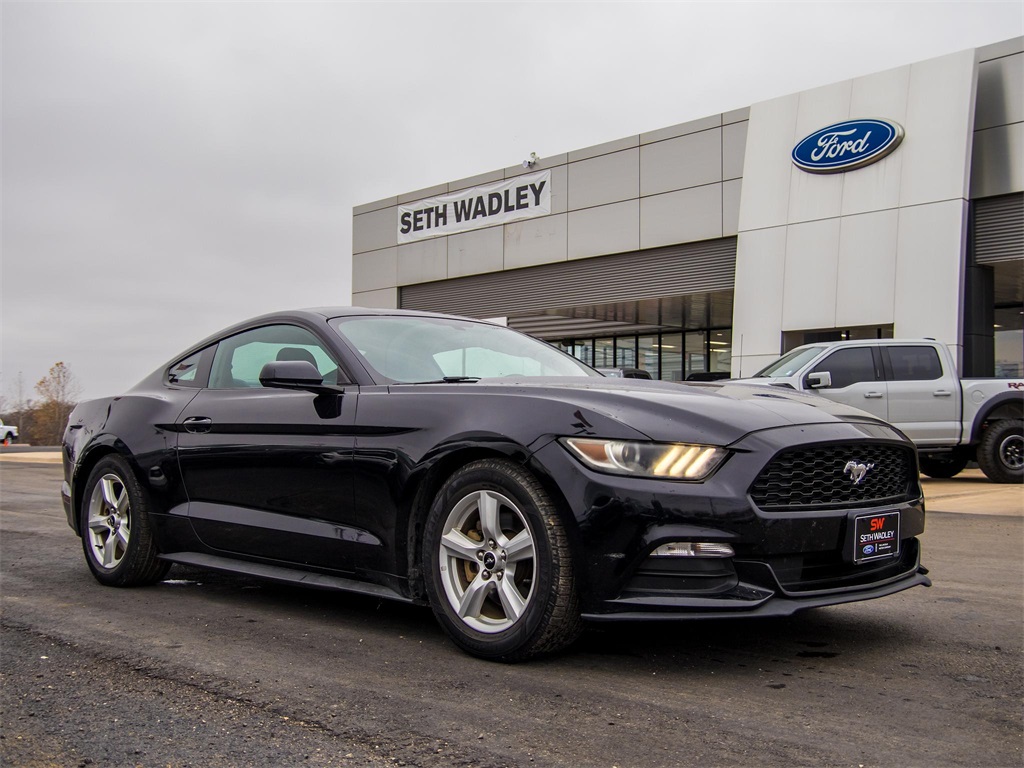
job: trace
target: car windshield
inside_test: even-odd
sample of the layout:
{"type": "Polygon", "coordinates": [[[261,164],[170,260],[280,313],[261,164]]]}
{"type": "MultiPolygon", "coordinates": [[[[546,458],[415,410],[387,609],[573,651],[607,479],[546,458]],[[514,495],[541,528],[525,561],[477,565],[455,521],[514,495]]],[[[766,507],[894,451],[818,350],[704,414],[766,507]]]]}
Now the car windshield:
{"type": "Polygon", "coordinates": [[[331,320],[332,327],[358,351],[373,370],[389,381],[399,383],[456,382],[507,376],[542,376],[546,377],[601,376],[595,370],[544,342],[491,323],[439,317],[382,315],[342,317],[331,320]]]}
{"type": "Polygon", "coordinates": [[[763,377],[790,377],[826,348],[822,346],[803,347],[793,350],[754,374],[754,378],[763,377]]]}

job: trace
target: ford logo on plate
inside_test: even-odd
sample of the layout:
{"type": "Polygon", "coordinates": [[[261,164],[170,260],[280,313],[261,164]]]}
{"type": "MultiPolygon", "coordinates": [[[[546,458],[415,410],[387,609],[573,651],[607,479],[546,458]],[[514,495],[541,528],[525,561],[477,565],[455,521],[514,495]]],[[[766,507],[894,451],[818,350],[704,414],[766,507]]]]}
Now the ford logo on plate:
{"type": "Polygon", "coordinates": [[[821,129],[811,134],[798,143],[792,152],[792,161],[802,170],[813,173],[830,173],[846,171],[862,167],[881,159],[894,150],[903,139],[904,131],[900,124],[880,119],[859,119],[838,123],[821,129]]]}

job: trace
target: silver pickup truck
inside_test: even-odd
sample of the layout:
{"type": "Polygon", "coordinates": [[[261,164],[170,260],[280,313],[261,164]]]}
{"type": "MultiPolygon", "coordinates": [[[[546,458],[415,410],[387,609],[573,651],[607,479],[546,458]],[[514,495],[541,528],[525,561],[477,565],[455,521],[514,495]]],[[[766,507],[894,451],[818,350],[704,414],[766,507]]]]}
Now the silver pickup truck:
{"type": "Polygon", "coordinates": [[[959,379],[950,353],[944,344],[930,340],[903,340],[881,339],[811,344],[797,347],[744,382],[787,387],[817,394],[861,409],[893,424],[911,438],[918,447],[921,472],[933,477],[952,477],[974,459],[991,480],[1002,483],[1024,482],[1024,379],[959,379]]]}

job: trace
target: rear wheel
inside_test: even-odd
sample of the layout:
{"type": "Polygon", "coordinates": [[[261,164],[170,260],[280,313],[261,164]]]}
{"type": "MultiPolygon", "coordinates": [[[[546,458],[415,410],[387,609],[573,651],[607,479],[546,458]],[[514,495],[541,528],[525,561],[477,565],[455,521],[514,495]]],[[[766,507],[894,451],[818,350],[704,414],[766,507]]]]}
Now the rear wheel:
{"type": "Polygon", "coordinates": [[[166,574],[170,566],[168,562],[159,559],[149,521],[146,493],[123,458],[112,455],[100,460],[89,476],[80,513],[80,528],[86,561],[95,578],[104,585],[125,587],[150,584],[160,581],[166,574]]]}
{"type": "Polygon", "coordinates": [[[438,494],[428,516],[424,546],[424,566],[431,605],[441,625],[460,648],[482,658],[511,662],[562,648],[576,639],[582,627],[567,536],[554,504],[535,478],[516,463],[503,460],[481,460],[467,465],[453,475],[438,494]]]}
{"type": "Polygon", "coordinates": [[[919,462],[921,473],[933,478],[950,478],[960,473],[966,466],[969,460],[967,455],[957,450],[943,453],[919,454],[919,462]]]}
{"type": "Polygon", "coordinates": [[[1000,419],[990,424],[984,433],[977,450],[977,458],[979,465],[987,477],[996,483],[1024,483],[1024,420],[1016,419],[1000,419]]]}

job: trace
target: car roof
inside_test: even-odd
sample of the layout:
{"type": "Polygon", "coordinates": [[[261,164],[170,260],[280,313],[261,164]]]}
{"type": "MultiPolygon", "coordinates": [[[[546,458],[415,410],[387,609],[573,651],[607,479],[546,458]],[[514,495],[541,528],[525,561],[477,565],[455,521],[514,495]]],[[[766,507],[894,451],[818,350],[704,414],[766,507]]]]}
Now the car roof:
{"type": "Polygon", "coordinates": [[[278,322],[288,322],[303,321],[319,326],[326,320],[338,317],[373,316],[394,316],[450,318],[454,317],[471,322],[488,322],[483,320],[440,313],[411,310],[357,307],[353,306],[328,306],[278,311],[257,316],[235,323],[209,335],[177,355],[166,364],[169,365],[218,341],[249,329],[278,322]]]}
{"type": "MultiPolygon", "coordinates": [[[[307,314],[328,318],[351,316],[381,315],[416,316],[427,317],[452,317],[452,315],[442,313],[413,310],[378,308],[370,308],[354,306],[327,306],[295,310],[284,314],[307,314]]],[[[462,318],[472,320],[475,318],[462,318]]]]}

